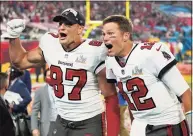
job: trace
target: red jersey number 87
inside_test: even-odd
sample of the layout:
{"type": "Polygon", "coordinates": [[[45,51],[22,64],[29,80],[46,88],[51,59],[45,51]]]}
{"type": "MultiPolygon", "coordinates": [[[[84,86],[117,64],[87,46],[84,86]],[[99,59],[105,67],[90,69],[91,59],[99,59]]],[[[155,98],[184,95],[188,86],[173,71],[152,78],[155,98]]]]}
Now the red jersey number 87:
{"type": "MultiPolygon", "coordinates": [[[[68,93],[68,99],[71,100],[81,100],[81,91],[82,89],[85,85],[87,81],[87,74],[86,70],[82,69],[78,70],[72,69],[68,69],[67,67],[65,75],[65,80],[68,80],[73,81],[74,76],[75,77],[78,77],[79,79],[76,84],[73,88],[71,92],[72,93],[68,93]]],[[[64,90],[65,91],[63,83],[63,72],[59,66],[57,66],[51,65],[50,70],[50,72],[51,84],[54,90],[55,96],[58,98],[62,98],[65,94],[64,90]]]]}

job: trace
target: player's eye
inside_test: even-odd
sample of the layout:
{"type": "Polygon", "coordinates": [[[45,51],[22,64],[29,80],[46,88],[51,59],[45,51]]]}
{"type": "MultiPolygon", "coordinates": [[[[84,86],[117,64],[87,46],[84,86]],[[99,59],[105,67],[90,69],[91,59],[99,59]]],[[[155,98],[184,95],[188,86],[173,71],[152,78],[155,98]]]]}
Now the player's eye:
{"type": "Polygon", "coordinates": [[[63,23],[64,22],[59,22],[59,26],[61,26],[63,23]]]}
{"type": "Polygon", "coordinates": [[[108,32],[108,35],[113,35],[115,33],[111,32],[108,32]]]}
{"type": "Polygon", "coordinates": [[[66,20],[62,20],[59,22],[59,26],[61,26],[63,24],[67,27],[69,27],[73,25],[70,21],[66,20]]]}

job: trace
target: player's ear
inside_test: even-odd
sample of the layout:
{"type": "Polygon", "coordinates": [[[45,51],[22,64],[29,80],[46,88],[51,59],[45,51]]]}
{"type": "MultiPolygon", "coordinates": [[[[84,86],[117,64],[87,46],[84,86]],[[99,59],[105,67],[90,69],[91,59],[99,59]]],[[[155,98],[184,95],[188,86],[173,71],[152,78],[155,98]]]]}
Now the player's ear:
{"type": "Polygon", "coordinates": [[[78,35],[82,35],[84,28],[84,26],[79,26],[78,29],[78,35]]]}
{"type": "Polygon", "coordinates": [[[124,32],[123,37],[124,42],[128,41],[129,37],[130,37],[130,33],[128,32],[124,32]]]}

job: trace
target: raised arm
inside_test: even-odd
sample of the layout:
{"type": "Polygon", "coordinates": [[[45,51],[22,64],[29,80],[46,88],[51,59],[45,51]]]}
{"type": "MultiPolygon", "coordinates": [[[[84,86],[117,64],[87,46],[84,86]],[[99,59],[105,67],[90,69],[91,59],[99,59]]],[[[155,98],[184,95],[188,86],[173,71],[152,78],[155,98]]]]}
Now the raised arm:
{"type": "Polygon", "coordinates": [[[19,38],[14,38],[10,39],[9,53],[11,61],[15,66],[21,69],[25,69],[38,66],[43,65],[45,62],[42,52],[42,50],[38,47],[29,51],[26,51],[21,44],[21,42],[19,38]]]}
{"type": "Polygon", "coordinates": [[[10,39],[10,43],[9,50],[10,58],[13,64],[17,67],[21,69],[26,69],[31,67],[35,67],[41,65],[45,63],[43,55],[41,50],[39,47],[30,51],[26,51],[21,44],[20,38],[19,40],[20,35],[25,28],[25,20],[19,19],[13,19],[7,23],[7,33],[5,33],[1,36],[10,39]]]}

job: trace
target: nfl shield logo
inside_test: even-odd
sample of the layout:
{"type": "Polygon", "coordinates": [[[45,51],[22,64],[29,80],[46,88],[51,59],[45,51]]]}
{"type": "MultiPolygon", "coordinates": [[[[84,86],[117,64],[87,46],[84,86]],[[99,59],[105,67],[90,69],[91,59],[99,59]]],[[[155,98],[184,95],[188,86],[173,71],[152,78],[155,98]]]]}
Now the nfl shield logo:
{"type": "Polygon", "coordinates": [[[124,76],[125,73],[124,68],[123,70],[122,68],[121,72],[124,76]]]}
{"type": "Polygon", "coordinates": [[[68,54],[65,54],[64,58],[68,58],[68,54]]]}

